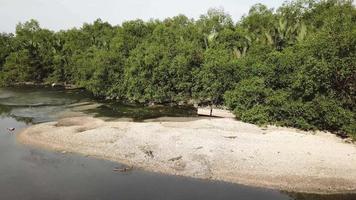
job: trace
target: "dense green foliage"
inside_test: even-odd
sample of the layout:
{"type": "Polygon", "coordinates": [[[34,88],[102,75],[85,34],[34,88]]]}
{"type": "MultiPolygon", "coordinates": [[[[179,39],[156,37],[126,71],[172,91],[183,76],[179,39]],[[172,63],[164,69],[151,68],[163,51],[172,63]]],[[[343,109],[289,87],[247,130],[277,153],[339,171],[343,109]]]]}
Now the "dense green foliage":
{"type": "Polygon", "coordinates": [[[0,34],[0,85],[9,85],[20,82],[34,82],[47,83],[60,82],[84,87],[97,96],[126,101],[146,103],[152,102],[165,103],[197,102],[207,104],[223,104],[234,110],[236,117],[244,121],[259,124],[273,124],[296,127],[304,129],[319,129],[356,135],[356,16],[355,6],[349,0],[297,0],[285,4],[276,11],[260,4],[255,5],[238,23],[234,23],[230,16],[221,10],[212,9],[195,21],[182,15],[160,21],[155,19],[147,22],[139,20],[125,22],[119,26],[113,26],[99,19],[91,24],[84,24],[81,28],[55,32],[40,27],[37,21],[33,20],[17,25],[16,34],[0,34]]]}

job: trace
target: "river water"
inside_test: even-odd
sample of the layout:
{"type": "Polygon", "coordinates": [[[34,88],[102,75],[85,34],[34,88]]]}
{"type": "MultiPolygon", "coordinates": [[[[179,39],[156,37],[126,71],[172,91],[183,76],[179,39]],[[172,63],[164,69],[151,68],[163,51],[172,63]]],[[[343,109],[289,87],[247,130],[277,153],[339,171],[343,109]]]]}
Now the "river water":
{"type": "MultiPolygon", "coordinates": [[[[77,90],[68,91],[40,88],[0,88],[0,200],[39,200],[43,199],[60,200],[100,200],[123,199],[168,200],[172,199],[186,200],[190,199],[195,200],[201,199],[208,200],[216,199],[285,200],[289,199],[302,200],[306,199],[323,200],[356,200],[356,195],[347,194],[333,195],[321,195],[293,193],[267,189],[250,187],[234,184],[158,174],[139,170],[135,170],[125,173],[119,173],[112,171],[116,167],[120,167],[120,164],[70,153],[54,152],[19,144],[16,139],[16,134],[22,129],[33,124],[52,121],[67,113],[74,113],[77,104],[93,104],[97,101],[83,91],[77,90]],[[16,129],[12,132],[6,129],[11,127],[16,129]]],[[[137,106],[130,106],[107,102],[101,102],[101,107],[91,108],[84,111],[98,116],[111,118],[124,117],[131,117],[137,120],[163,116],[172,116],[176,117],[185,116],[196,116],[190,108],[178,108],[160,107],[156,109],[137,106]]]]}

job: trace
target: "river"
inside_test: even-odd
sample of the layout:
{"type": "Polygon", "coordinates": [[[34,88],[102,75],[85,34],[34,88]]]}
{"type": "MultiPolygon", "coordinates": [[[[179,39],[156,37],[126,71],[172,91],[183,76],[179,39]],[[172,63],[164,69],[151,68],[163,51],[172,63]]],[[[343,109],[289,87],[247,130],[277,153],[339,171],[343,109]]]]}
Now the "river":
{"type": "Polygon", "coordinates": [[[329,195],[324,195],[293,193],[267,189],[251,187],[234,184],[158,174],[135,169],[125,173],[119,173],[112,171],[116,167],[121,167],[120,164],[104,160],[63,152],[55,152],[23,145],[17,142],[16,135],[22,129],[34,124],[51,121],[63,116],[84,113],[107,118],[108,120],[120,117],[138,120],[163,116],[184,117],[194,117],[195,113],[190,108],[180,107],[173,108],[169,107],[147,108],[140,106],[126,105],[109,102],[101,102],[94,99],[84,91],[78,90],[63,90],[48,88],[40,88],[28,87],[26,88],[0,88],[0,199],[27,200],[55,199],[76,200],[88,200],[93,199],[97,200],[126,199],[166,200],[181,199],[188,200],[205,199],[203,200],[218,199],[284,200],[291,199],[300,200],[304,199],[325,200],[347,200],[356,199],[356,195],[349,194],[329,195]],[[100,103],[99,107],[89,106],[85,109],[77,110],[78,105],[94,105],[100,103]],[[8,131],[11,126],[16,131],[8,131]]]}

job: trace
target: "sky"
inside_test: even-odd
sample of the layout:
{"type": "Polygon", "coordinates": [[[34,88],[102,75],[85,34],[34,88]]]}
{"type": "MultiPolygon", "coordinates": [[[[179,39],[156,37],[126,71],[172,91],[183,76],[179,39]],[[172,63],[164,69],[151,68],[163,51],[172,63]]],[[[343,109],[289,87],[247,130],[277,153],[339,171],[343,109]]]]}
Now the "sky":
{"type": "Polygon", "coordinates": [[[162,19],[180,14],[184,14],[190,18],[197,18],[202,14],[206,13],[209,8],[223,8],[227,13],[231,15],[235,22],[239,20],[243,15],[248,13],[249,8],[256,3],[261,3],[266,5],[270,8],[278,8],[285,0],[0,0],[0,32],[14,32],[16,24],[20,22],[24,22],[30,19],[37,19],[42,27],[57,31],[74,27],[79,27],[85,22],[91,22],[99,18],[114,25],[120,24],[124,21],[138,19],[148,20],[151,19],[162,19]]]}

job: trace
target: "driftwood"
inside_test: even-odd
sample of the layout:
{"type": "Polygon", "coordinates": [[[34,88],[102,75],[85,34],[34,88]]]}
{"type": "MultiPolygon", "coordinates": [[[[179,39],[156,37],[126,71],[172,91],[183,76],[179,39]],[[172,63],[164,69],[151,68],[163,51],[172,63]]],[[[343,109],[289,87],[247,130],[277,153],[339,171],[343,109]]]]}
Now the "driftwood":
{"type": "Polygon", "coordinates": [[[181,159],[183,157],[181,156],[177,156],[179,157],[174,157],[168,160],[169,161],[176,161],[181,159]]]}
{"type": "Polygon", "coordinates": [[[238,137],[236,136],[223,136],[224,138],[231,139],[236,139],[238,137]]]}

